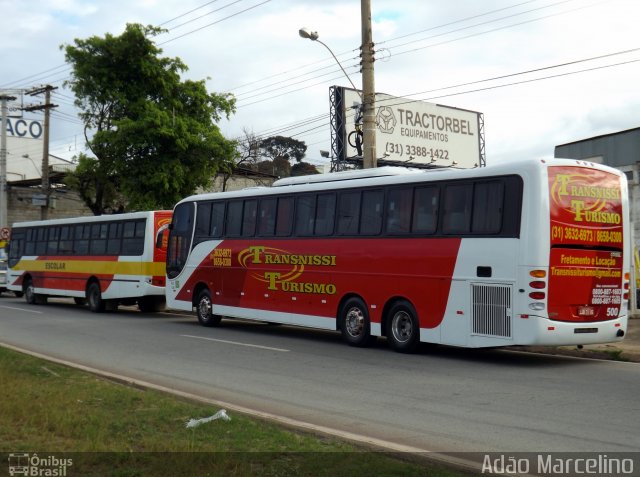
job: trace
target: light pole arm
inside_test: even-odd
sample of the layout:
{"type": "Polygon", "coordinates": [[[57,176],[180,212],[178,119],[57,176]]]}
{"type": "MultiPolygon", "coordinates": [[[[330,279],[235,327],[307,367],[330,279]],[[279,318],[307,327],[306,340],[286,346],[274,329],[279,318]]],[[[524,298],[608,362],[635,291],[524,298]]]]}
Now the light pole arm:
{"type": "Polygon", "coordinates": [[[315,41],[323,45],[331,54],[336,62],[340,67],[342,71],[349,81],[354,90],[355,90],[361,95],[359,90],[355,85],[343,67],[338,59],[330,48],[325,43],[318,39],[312,40],[315,41]]]}

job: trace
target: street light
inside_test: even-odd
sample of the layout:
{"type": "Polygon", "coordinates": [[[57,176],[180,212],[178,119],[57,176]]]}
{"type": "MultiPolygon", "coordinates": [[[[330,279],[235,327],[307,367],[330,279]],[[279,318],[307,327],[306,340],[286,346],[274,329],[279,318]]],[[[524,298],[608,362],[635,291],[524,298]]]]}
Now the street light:
{"type": "Polygon", "coordinates": [[[362,98],[362,96],[359,90],[355,85],[333,52],[330,47],[320,40],[319,39],[319,34],[303,26],[299,31],[300,37],[314,41],[315,41],[323,45],[331,54],[349,81],[353,88],[362,98]]]}
{"type": "Polygon", "coordinates": [[[376,130],[375,107],[375,90],[373,68],[373,46],[371,28],[371,12],[369,0],[362,0],[361,8],[362,24],[362,65],[363,87],[361,91],[357,88],[329,46],[319,40],[319,34],[304,27],[299,30],[299,35],[304,38],[319,42],[329,51],[361,99],[364,150],[363,151],[363,168],[377,167],[376,150],[376,130]]]}

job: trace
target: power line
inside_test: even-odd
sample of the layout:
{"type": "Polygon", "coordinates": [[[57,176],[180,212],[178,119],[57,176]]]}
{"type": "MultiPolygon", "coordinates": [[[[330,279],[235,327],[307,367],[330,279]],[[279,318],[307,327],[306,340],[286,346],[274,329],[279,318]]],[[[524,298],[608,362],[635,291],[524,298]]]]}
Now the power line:
{"type": "MultiPolygon", "coordinates": [[[[526,24],[561,15],[592,7],[599,4],[608,2],[612,0],[602,0],[602,1],[589,5],[579,7],[569,10],[527,20],[517,23],[507,25],[488,30],[483,31],[452,39],[408,50],[401,51],[391,56],[398,56],[409,53],[413,53],[420,50],[450,43],[471,38],[498,31],[519,26],[526,24]]],[[[410,42],[403,45],[398,45],[389,49],[407,45],[410,43],[414,43],[415,42],[410,42]]],[[[430,38],[434,38],[442,35],[436,35],[430,38]]],[[[572,0],[564,0],[567,1],[574,1],[572,0]]],[[[429,38],[424,38],[422,41],[429,38]]]]}
{"type": "Polygon", "coordinates": [[[159,43],[158,46],[161,46],[170,42],[184,37],[214,25],[248,11],[270,2],[272,0],[265,0],[260,3],[247,8],[208,24],[191,31],[170,39],[162,43],[159,43]]]}
{"type": "MultiPolygon", "coordinates": [[[[409,94],[402,94],[402,98],[413,97],[460,87],[484,83],[548,70],[611,57],[624,54],[640,51],[640,48],[636,48],[618,52],[581,59],[519,72],[453,85],[443,87],[409,94]]],[[[541,77],[498,85],[491,86],[435,96],[420,99],[410,100],[398,103],[394,102],[394,105],[408,104],[414,101],[426,101],[462,95],[539,81],[583,73],[640,62],[640,58],[607,65],[599,66],[541,77]]],[[[323,119],[328,119],[329,115],[326,114],[303,119],[300,123],[308,124],[311,120],[316,121],[323,119]]],[[[284,126],[277,132],[282,133],[295,130],[299,123],[295,123],[290,126],[284,126]]],[[[379,103],[396,100],[399,98],[386,99],[376,101],[379,103]]],[[[347,113],[347,120],[351,119],[355,113],[347,113]]],[[[258,133],[261,136],[269,134],[271,130],[258,133]]]]}
{"type": "MultiPolygon", "coordinates": [[[[552,17],[591,7],[599,3],[604,3],[611,0],[604,0],[600,2],[586,6],[582,6],[571,10],[556,13],[536,18],[513,24],[507,25],[490,30],[481,32],[477,32],[469,35],[432,44],[409,50],[402,51],[394,54],[394,56],[399,56],[403,54],[415,52],[424,49],[478,36],[496,31],[514,27],[552,17]]],[[[243,98],[244,100],[262,95],[270,95],[274,92],[282,89],[286,86],[268,90],[258,94],[243,98]]],[[[268,100],[272,97],[277,98],[283,96],[282,93],[277,95],[273,95],[268,98],[240,105],[239,106],[245,106],[254,104],[268,100]]],[[[426,39],[433,38],[455,32],[470,28],[469,26],[461,29],[451,31],[416,41],[422,41],[426,39]]],[[[515,14],[479,24],[474,26],[490,23],[514,16],[520,14],[515,14]]],[[[575,0],[566,0],[556,3],[550,6],[556,6],[560,4],[569,2],[575,0]]],[[[400,47],[415,42],[415,41],[391,47],[389,49],[400,47]]],[[[536,9],[530,10],[523,13],[527,13],[549,7],[546,6],[536,9]]],[[[311,81],[316,79],[320,76],[315,76],[305,81],[311,81]]],[[[296,92],[307,88],[299,88],[289,92],[296,92]]],[[[289,82],[288,80],[284,80],[273,85],[289,82]]],[[[319,85],[316,83],[307,87],[309,88],[319,85]]],[[[305,83],[303,81],[294,84],[305,83]]],[[[304,76],[311,73],[306,73],[304,76]]]]}
{"type": "Polygon", "coordinates": [[[164,22],[161,23],[157,26],[161,26],[188,15],[213,3],[217,2],[219,0],[212,0],[200,6],[195,8],[164,22]]]}
{"type": "Polygon", "coordinates": [[[216,9],[192,19],[175,26],[169,28],[169,32],[170,32],[183,26],[196,21],[200,19],[229,7],[240,2],[245,0],[235,0],[235,1],[216,9]]]}

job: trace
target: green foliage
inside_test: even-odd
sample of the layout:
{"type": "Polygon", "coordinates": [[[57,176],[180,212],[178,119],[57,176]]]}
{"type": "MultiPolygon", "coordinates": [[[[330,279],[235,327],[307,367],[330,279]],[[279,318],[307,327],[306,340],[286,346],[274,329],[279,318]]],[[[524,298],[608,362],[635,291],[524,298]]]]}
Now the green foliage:
{"type": "Polygon", "coordinates": [[[259,147],[262,149],[262,154],[272,160],[279,158],[283,158],[287,160],[294,160],[299,163],[306,154],[307,146],[303,141],[299,141],[290,137],[278,136],[273,136],[260,141],[259,147]]]}
{"type": "Polygon", "coordinates": [[[65,181],[68,186],[78,191],[82,199],[96,216],[103,213],[118,213],[124,211],[124,203],[122,195],[118,192],[119,188],[118,178],[115,174],[113,170],[109,168],[107,161],[101,162],[94,158],[81,153],[78,158],[78,164],[74,172],[67,175],[65,181]]]}
{"type": "Polygon", "coordinates": [[[293,165],[291,169],[291,176],[298,176],[318,174],[320,173],[317,168],[313,165],[309,163],[305,162],[300,162],[293,165]]]}
{"type": "Polygon", "coordinates": [[[228,168],[237,155],[235,142],[225,139],[216,124],[224,115],[228,118],[235,109],[235,100],[231,95],[208,93],[204,81],[181,80],[180,73],[187,71],[186,65],[178,58],[161,57],[162,50],[155,46],[152,37],[165,31],[156,27],[129,23],[121,36],[106,35],[74,40],[74,45],[63,46],[66,60],[73,68],[72,79],[66,83],[76,95],[75,103],[85,124],[85,138],[95,159],[80,158],[84,163],[68,182],[75,187],[92,186],[86,191],[78,189],[93,212],[97,214],[124,208],[129,210],[170,208],[181,198],[194,192],[197,187],[206,185],[218,170],[228,168]]]}
{"type": "Polygon", "coordinates": [[[238,145],[240,161],[237,163],[262,173],[274,175],[278,177],[288,177],[292,175],[299,175],[313,173],[317,173],[314,167],[314,172],[309,172],[309,164],[301,162],[305,155],[307,147],[304,142],[289,137],[279,136],[270,137],[259,141],[252,133],[245,131],[245,139],[238,145]],[[301,174],[294,174],[293,170],[306,171],[301,174]],[[291,161],[294,159],[295,163],[292,167],[291,161]]]}

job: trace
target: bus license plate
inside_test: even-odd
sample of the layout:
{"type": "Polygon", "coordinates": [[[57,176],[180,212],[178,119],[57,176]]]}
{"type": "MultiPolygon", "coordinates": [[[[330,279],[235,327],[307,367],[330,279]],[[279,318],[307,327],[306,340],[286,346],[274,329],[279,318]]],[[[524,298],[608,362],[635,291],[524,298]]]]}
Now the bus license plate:
{"type": "Polygon", "coordinates": [[[578,309],[578,315],[581,316],[593,316],[595,315],[595,311],[594,307],[590,306],[579,306],[578,309]]]}

